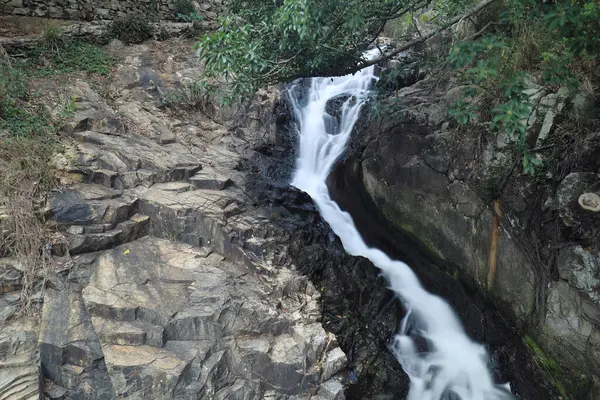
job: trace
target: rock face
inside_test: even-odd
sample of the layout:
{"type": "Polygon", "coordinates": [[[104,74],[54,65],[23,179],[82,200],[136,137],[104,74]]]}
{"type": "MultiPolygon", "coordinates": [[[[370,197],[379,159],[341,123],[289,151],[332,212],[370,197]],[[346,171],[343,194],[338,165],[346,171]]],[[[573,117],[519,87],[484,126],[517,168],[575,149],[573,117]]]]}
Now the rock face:
{"type": "Polygon", "coordinates": [[[0,333],[0,400],[30,400],[39,399],[42,394],[42,382],[43,378],[39,364],[38,340],[36,321],[31,318],[23,318],[2,326],[0,333]]]}
{"type": "MultiPolygon", "coordinates": [[[[520,328],[535,338],[554,363],[564,369],[560,378],[570,382],[568,391],[576,398],[595,398],[600,384],[599,351],[598,255],[597,213],[577,203],[582,195],[597,192],[600,179],[595,172],[575,172],[548,186],[549,198],[541,205],[533,186],[520,178],[503,187],[501,200],[505,213],[501,221],[497,255],[497,271],[493,287],[488,287],[489,248],[494,211],[490,201],[483,200],[482,189],[487,184],[481,177],[502,155],[495,142],[489,144],[483,157],[478,157],[481,145],[474,139],[461,139],[460,133],[446,122],[448,108],[454,98],[454,90],[448,81],[444,89],[433,86],[435,79],[426,79],[398,91],[403,109],[402,121],[382,125],[382,129],[375,124],[359,126],[348,156],[342,161],[329,182],[335,201],[351,213],[369,242],[407,259],[405,237],[417,238],[417,245],[431,255],[451,275],[455,276],[469,293],[480,293],[520,328]],[[550,228],[540,227],[540,209],[547,210],[542,219],[555,218],[563,225],[553,229],[564,229],[588,245],[567,247],[557,254],[551,244],[550,228]],[[377,231],[370,227],[374,221],[381,221],[377,231]],[[579,380],[583,374],[585,383],[579,380]]],[[[427,284],[427,272],[415,267],[427,284]]],[[[467,132],[474,138],[479,133],[467,132]]],[[[548,360],[538,360],[539,366],[548,360]]],[[[588,160],[586,152],[581,158],[588,160]]]]}
{"type": "MultiPolygon", "coordinates": [[[[25,399],[45,393],[52,398],[249,399],[344,399],[347,359],[335,335],[322,328],[321,295],[307,277],[300,274],[287,250],[288,242],[272,223],[270,204],[259,204],[246,190],[251,175],[248,158],[257,153],[251,148],[265,146],[276,133],[271,93],[243,113],[245,118],[255,117],[259,123],[246,122],[233,136],[228,124],[212,121],[199,112],[182,120],[161,110],[160,92],[174,89],[183,65],[172,65],[173,58],[151,59],[151,44],[120,50],[128,57],[115,73],[113,102],[107,102],[86,82],[77,80],[64,89],[78,98],[72,123],[66,127],[69,138],[54,162],[63,186],[48,200],[48,210],[67,244],[53,246],[54,256],[70,260],[69,267],[45,284],[41,322],[26,326],[21,318],[0,332],[0,398],[12,399],[17,391],[25,399]],[[156,85],[150,89],[148,75],[156,85]]],[[[2,259],[0,278],[0,312],[4,320],[17,311],[22,272],[7,259],[2,259]]],[[[194,65],[192,53],[182,62],[194,65]]],[[[215,117],[226,111],[214,109],[215,117]]],[[[191,76],[199,71],[187,69],[191,76]]],[[[309,198],[301,200],[310,207],[309,198]]]]}
{"type": "MultiPolygon", "coordinates": [[[[92,393],[99,398],[112,398],[123,393],[133,397],[160,398],[262,398],[269,392],[278,399],[318,392],[320,383],[333,378],[345,365],[345,355],[338,347],[334,336],[325,332],[319,323],[318,292],[307,279],[287,269],[277,269],[264,259],[262,250],[270,239],[254,232],[266,223],[256,210],[243,213],[242,193],[234,181],[240,182],[243,176],[231,168],[239,156],[216,146],[197,154],[179,143],[160,144],[148,139],[84,131],[73,133],[72,159],[77,161],[67,169],[83,171],[79,177],[91,183],[73,184],[51,200],[52,213],[68,240],[70,254],[83,254],[74,258],[75,267],[65,290],[49,290],[46,295],[40,336],[42,365],[46,376],[55,383],[75,393],[92,393]]],[[[341,389],[325,398],[340,396],[341,389]]]]}

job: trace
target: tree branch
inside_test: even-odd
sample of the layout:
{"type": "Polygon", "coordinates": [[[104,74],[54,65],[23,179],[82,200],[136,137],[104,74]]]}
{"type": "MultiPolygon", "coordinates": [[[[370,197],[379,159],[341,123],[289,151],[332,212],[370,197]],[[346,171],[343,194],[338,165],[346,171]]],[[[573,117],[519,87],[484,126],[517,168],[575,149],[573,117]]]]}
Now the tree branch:
{"type": "Polygon", "coordinates": [[[483,0],[465,14],[452,19],[445,25],[439,29],[407,43],[397,48],[390,52],[384,54],[376,59],[359,62],[356,67],[353,68],[345,73],[353,73],[361,69],[377,64],[390,58],[423,42],[456,24],[463,19],[468,17],[478,12],[496,0],[483,0]]]}

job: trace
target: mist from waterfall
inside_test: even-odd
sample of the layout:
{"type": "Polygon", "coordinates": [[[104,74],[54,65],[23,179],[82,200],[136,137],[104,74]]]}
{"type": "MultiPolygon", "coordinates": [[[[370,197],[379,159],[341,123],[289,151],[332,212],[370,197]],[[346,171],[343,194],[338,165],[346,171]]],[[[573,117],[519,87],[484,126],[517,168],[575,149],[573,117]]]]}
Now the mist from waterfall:
{"type": "MultiPolygon", "coordinates": [[[[325,180],[345,148],[362,107],[369,98],[371,85],[377,80],[374,67],[369,67],[352,75],[333,78],[312,78],[307,89],[305,81],[298,81],[290,88],[289,93],[296,119],[299,138],[299,149],[292,185],[309,194],[318,207],[320,213],[340,239],[348,254],[368,258],[388,280],[390,288],[398,295],[408,311],[390,345],[391,349],[411,380],[408,400],[501,400],[513,398],[506,385],[495,385],[488,367],[488,354],[483,346],[472,341],[465,332],[457,316],[445,300],[426,291],[421,285],[418,278],[408,265],[400,261],[393,260],[381,251],[367,246],[356,228],[350,215],[342,210],[331,198],[325,180]],[[342,103],[339,120],[326,112],[326,104],[333,99],[342,103]],[[428,343],[427,351],[416,347],[415,338],[428,343]]],[[[366,54],[367,58],[375,54],[366,54]]]]}

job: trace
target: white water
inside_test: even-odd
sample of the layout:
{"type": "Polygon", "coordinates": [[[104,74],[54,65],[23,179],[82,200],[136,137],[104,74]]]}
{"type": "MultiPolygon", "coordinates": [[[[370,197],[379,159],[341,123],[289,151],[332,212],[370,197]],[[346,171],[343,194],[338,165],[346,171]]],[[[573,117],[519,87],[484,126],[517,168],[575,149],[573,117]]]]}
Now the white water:
{"type": "Polygon", "coordinates": [[[488,368],[488,356],[483,346],[474,342],[468,337],[453,310],[443,299],[427,292],[421,285],[416,275],[405,263],[393,260],[381,251],[367,246],[357,230],[350,215],[340,209],[330,197],[326,183],[326,179],[334,164],[345,149],[346,144],[363,105],[368,99],[370,86],[376,79],[373,66],[352,75],[334,78],[313,78],[307,97],[302,103],[299,98],[300,84],[290,88],[290,95],[296,117],[300,140],[299,154],[292,185],[308,193],[316,204],[321,214],[341,240],[346,251],[351,255],[366,257],[380,269],[389,282],[390,287],[399,297],[409,311],[393,341],[391,349],[412,381],[408,400],[438,400],[442,399],[481,400],[496,400],[512,398],[505,386],[495,385],[488,368]],[[351,95],[350,99],[343,103],[340,126],[324,111],[328,100],[341,95],[351,95]],[[426,339],[429,344],[427,352],[418,351],[412,338],[417,335],[426,339]]]}

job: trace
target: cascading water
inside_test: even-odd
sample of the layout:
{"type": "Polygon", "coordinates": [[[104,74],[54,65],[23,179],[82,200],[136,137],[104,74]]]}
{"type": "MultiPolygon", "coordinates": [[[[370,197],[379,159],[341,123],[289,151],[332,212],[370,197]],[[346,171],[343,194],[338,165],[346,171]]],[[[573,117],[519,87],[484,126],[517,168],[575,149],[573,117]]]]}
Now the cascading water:
{"type": "MultiPolygon", "coordinates": [[[[506,386],[495,385],[487,365],[489,359],[483,346],[470,340],[452,309],[444,300],[427,292],[421,285],[415,274],[405,263],[391,259],[381,251],[367,246],[356,228],[350,215],[340,209],[330,197],[326,183],[326,179],[336,161],[344,150],[362,107],[368,99],[371,85],[376,79],[374,67],[368,67],[353,75],[333,78],[312,78],[308,94],[300,83],[290,88],[290,96],[296,119],[300,139],[298,159],[292,185],[310,195],[324,218],[339,237],[346,251],[351,255],[365,257],[380,269],[389,282],[391,288],[404,303],[408,311],[394,340],[391,349],[412,381],[408,400],[438,400],[442,399],[481,400],[501,400],[513,398],[506,386]],[[339,124],[326,112],[327,102],[335,98],[343,102],[339,124]],[[414,341],[415,336],[425,339],[428,344],[426,352],[418,349],[414,341]]],[[[366,53],[367,58],[376,54],[366,53]]]]}

